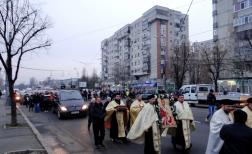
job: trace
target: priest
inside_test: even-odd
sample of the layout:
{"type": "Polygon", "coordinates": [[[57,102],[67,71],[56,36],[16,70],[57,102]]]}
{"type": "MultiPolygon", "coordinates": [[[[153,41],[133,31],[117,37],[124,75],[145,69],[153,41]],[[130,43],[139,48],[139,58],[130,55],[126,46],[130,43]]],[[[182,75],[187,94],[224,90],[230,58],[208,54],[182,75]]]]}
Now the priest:
{"type": "Polygon", "coordinates": [[[247,113],[248,116],[247,117],[246,125],[251,128],[252,128],[252,98],[248,98],[247,101],[248,105],[243,108],[242,110],[247,113]]]}
{"type": "Polygon", "coordinates": [[[182,146],[183,150],[186,151],[190,150],[191,146],[192,146],[191,141],[191,131],[195,130],[195,125],[194,121],[193,114],[189,105],[185,100],[184,102],[184,98],[183,94],[179,94],[178,99],[178,100],[174,105],[176,116],[176,123],[177,125],[176,132],[175,136],[172,136],[172,142],[173,146],[176,150],[177,147],[175,146],[178,145],[182,146]]]}
{"type": "Polygon", "coordinates": [[[151,95],[150,97],[149,95],[149,103],[146,104],[138,115],[130,130],[130,131],[126,137],[136,143],[140,144],[144,143],[144,154],[160,154],[161,150],[160,146],[161,144],[160,133],[161,119],[159,113],[159,108],[156,96],[155,95],[151,95]]]}
{"type": "Polygon", "coordinates": [[[115,96],[114,100],[109,103],[106,108],[106,112],[105,123],[110,123],[110,138],[111,138],[113,142],[123,142],[127,143],[125,129],[127,125],[127,123],[129,112],[125,104],[121,99],[121,98],[120,94],[115,94],[115,96]]]}
{"type": "Polygon", "coordinates": [[[232,123],[230,118],[229,114],[235,109],[233,105],[234,102],[230,100],[226,99],[220,101],[220,106],[221,108],[215,112],[210,122],[210,129],[208,141],[206,152],[206,154],[219,154],[224,142],[220,137],[220,131],[223,126],[232,123]]]}
{"type": "Polygon", "coordinates": [[[145,103],[142,99],[142,95],[138,94],[140,95],[137,95],[137,99],[131,104],[130,109],[130,126],[132,126],[139,113],[143,108],[145,104],[145,103]]]}

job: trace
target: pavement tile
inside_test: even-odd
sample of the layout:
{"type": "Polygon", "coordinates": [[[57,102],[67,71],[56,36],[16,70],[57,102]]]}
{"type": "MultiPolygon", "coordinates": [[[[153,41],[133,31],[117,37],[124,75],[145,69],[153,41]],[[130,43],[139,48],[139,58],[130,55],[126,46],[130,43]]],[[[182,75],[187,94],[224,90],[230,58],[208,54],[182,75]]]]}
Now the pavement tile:
{"type": "Polygon", "coordinates": [[[0,101],[0,153],[2,154],[6,152],[22,150],[35,149],[43,149],[42,145],[40,143],[35,136],[32,131],[23,118],[19,112],[17,116],[18,123],[22,124],[24,126],[11,128],[12,127],[6,127],[6,124],[9,124],[11,119],[10,110],[11,109],[9,106],[5,106],[5,102],[3,98],[0,101]]]}

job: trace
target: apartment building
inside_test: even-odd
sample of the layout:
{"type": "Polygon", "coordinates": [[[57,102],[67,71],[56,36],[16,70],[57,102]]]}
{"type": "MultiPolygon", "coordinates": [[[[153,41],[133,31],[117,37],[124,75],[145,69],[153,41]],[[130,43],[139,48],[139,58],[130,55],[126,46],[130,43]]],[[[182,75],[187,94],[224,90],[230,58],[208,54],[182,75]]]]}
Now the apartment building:
{"type": "Polygon", "coordinates": [[[169,56],[171,56],[173,48],[183,43],[189,43],[188,17],[185,18],[185,14],[162,6],[154,6],[154,7],[145,12],[140,18],[118,30],[114,35],[102,41],[101,45],[102,53],[102,79],[111,81],[120,80],[120,81],[139,80],[145,81],[146,80],[160,81],[164,78],[170,78],[169,56]]]}
{"type": "Polygon", "coordinates": [[[252,76],[251,72],[252,54],[252,0],[212,0],[213,6],[213,39],[216,44],[220,44],[228,46],[229,53],[225,59],[228,59],[227,63],[232,64],[236,59],[237,63],[233,65],[239,69],[231,69],[231,71],[226,71],[221,74],[221,78],[226,79],[231,79],[229,78],[237,79],[237,83],[245,81],[249,84],[250,82],[251,86],[250,91],[252,91],[252,76]],[[238,66],[234,65],[238,64],[238,66]]]}

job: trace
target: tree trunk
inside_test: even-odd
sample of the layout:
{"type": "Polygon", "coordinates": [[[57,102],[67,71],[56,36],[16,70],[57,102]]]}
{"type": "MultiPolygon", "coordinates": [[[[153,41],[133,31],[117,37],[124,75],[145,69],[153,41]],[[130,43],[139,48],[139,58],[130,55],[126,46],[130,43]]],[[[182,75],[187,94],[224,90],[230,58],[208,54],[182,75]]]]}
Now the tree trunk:
{"type": "Polygon", "coordinates": [[[217,80],[214,80],[215,92],[218,92],[218,84],[217,80]]]}
{"type": "Polygon", "coordinates": [[[7,71],[8,84],[9,88],[9,95],[10,99],[9,99],[11,102],[11,125],[13,126],[17,126],[17,118],[16,107],[16,103],[14,95],[14,81],[12,79],[12,62],[10,58],[10,55],[7,59],[6,63],[7,63],[8,70],[7,71]]]}
{"type": "Polygon", "coordinates": [[[17,116],[16,107],[16,103],[14,95],[14,85],[12,81],[9,81],[9,92],[10,96],[8,97],[10,97],[11,105],[11,125],[13,126],[17,126],[17,116]]]}

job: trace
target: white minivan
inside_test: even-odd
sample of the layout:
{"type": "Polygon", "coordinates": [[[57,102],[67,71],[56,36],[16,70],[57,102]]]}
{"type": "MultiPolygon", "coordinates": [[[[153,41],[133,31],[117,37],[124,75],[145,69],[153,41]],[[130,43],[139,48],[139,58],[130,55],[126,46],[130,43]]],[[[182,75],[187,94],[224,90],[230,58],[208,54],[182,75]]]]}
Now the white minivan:
{"type": "Polygon", "coordinates": [[[180,89],[179,91],[184,95],[184,100],[193,105],[196,104],[205,104],[207,99],[207,96],[211,89],[215,89],[214,88],[212,84],[196,84],[192,85],[183,85],[180,89]]]}

